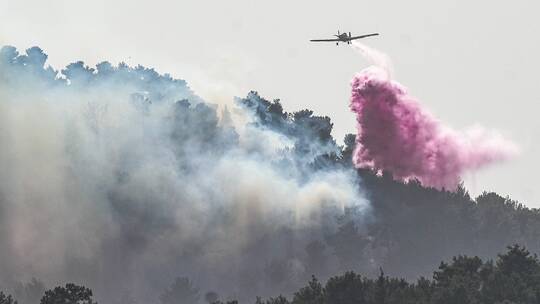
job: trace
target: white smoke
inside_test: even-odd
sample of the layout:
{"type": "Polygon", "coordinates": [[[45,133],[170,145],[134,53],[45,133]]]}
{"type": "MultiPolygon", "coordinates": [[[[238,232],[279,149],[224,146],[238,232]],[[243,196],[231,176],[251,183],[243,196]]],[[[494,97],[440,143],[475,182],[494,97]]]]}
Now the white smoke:
{"type": "MultiPolygon", "coordinates": [[[[300,284],[309,274],[302,261],[306,244],[313,240],[324,238],[325,231],[335,229],[335,218],[350,206],[365,211],[369,204],[360,196],[355,175],[344,169],[299,170],[297,166],[286,166],[283,162],[295,162],[295,155],[290,151],[296,139],[271,129],[255,126],[252,119],[227,122],[231,115],[223,115],[220,122],[214,106],[205,104],[182,82],[140,67],[100,65],[94,70],[79,64],[66,68],[62,74],[68,80],[54,79],[54,70],[43,70],[44,60],[36,49],[20,56],[11,48],[3,48],[0,60],[0,240],[1,247],[0,280],[3,284],[38,277],[49,286],[69,281],[85,284],[94,289],[98,298],[112,301],[126,292],[145,300],[151,300],[178,275],[190,276],[202,289],[244,297],[273,292],[278,286],[264,278],[264,265],[277,260],[293,265],[288,282],[300,284]],[[255,273],[255,280],[246,279],[248,273],[255,273]]],[[[251,116],[243,108],[234,108],[231,116],[251,116]]]]}

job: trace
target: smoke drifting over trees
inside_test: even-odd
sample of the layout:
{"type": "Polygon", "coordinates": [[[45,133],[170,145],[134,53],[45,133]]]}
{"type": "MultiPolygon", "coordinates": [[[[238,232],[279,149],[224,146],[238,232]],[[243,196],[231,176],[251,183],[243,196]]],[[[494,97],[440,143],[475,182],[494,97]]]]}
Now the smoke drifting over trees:
{"type": "Polygon", "coordinates": [[[0,284],[12,290],[21,290],[20,303],[33,301],[35,292],[65,282],[75,282],[92,288],[98,302],[156,301],[165,289],[174,294],[180,286],[192,287],[199,302],[209,293],[211,298],[248,300],[280,294],[291,295],[314,274],[323,279],[342,271],[352,270],[376,277],[381,266],[390,274],[410,278],[429,273],[442,260],[457,254],[493,256],[507,245],[518,241],[536,252],[540,249],[536,233],[540,228],[540,214],[490,192],[473,200],[461,186],[453,193],[424,187],[413,179],[406,183],[395,181],[386,172],[380,176],[367,169],[355,169],[352,163],[356,137],[352,134],[345,137],[345,146],[339,146],[331,136],[332,124],[329,118],[317,116],[309,109],[287,114],[278,100],[268,101],[252,91],[244,98],[237,98],[235,108],[221,108],[203,100],[190,90],[185,82],[141,66],[113,65],[104,61],[93,68],[76,61],[60,71],[46,66],[47,55],[38,48],[32,48],[21,54],[11,46],[0,50],[0,245],[0,284]],[[16,282],[29,282],[33,276],[40,280],[27,285],[16,282]]]}
{"type": "Polygon", "coordinates": [[[45,65],[47,56],[37,47],[20,54],[13,47],[4,47],[0,53],[0,143],[1,184],[0,189],[2,259],[0,267],[4,284],[36,276],[45,282],[69,281],[84,282],[109,300],[125,291],[136,293],[136,297],[153,297],[176,276],[187,276],[205,284],[205,288],[227,294],[247,296],[264,295],[288,284],[283,280],[301,282],[309,273],[304,264],[305,246],[337,228],[336,216],[342,215],[347,208],[358,210],[359,221],[368,205],[360,194],[356,176],[353,170],[327,164],[326,157],[337,157],[339,149],[330,134],[332,126],[329,118],[315,117],[311,111],[301,111],[292,116],[283,112],[279,102],[269,102],[252,93],[245,99],[239,99],[237,108],[223,111],[195,95],[184,82],[143,67],[113,66],[105,61],[92,68],[79,61],[58,72],[45,65]]]}

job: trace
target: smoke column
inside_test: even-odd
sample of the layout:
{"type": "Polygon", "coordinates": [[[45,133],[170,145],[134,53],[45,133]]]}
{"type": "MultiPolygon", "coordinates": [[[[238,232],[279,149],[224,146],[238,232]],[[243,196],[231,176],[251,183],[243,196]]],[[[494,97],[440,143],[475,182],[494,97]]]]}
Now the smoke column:
{"type": "Polygon", "coordinates": [[[350,109],[356,114],[357,130],[356,146],[353,156],[353,163],[360,168],[368,168],[391,172],[396,179],[407,180],[414,178],[419,180],[423,185],[452,190],[459,184],[461,175],[466,171],[479,169],[490,164],[505,160],[516,153],[516,147],[494,132],[489,132],[480,127],[475,127],[463,132],[455,131],[447,127],[435,118],[412,96],[408,93],[406,88],[391,79],[390,63],[386,55],[353,41],[352,47],[374,64],[354,76],[351,82],[352,89],[350,103],[350,109]]]}
{"type": "Polygon", "coordinates": [[[305,111],[291,119],[277,103],[271,103],[252,93],[234,108],[220,114],[216,106],[201,99],[183,81],[141,66],[130,67],[122,63],[116,67],[105,61],[92,68],[77,61],[58,71],[46,65],[47,55],[35,46],[21,55],[14,47],[3,47],[0,53],[0,285],[7,290],[15,282],[37,277],[49,288],[68,282],[83,284],[93,289],[100,302],[115,303],[125,296],[138,299],[139,303],[156,302],[160,293],[178,276],[188,276],[203,292],[216,290],[222,297],[250,301],[256,296],[266,296],[294,290],[306,281],[313,272],[312,265],[322,265],[320,261],[311,262],[306,246],[336,230],[336,218],[347,208],[358,209],[358,222],[368,205],[360,194],[354,171],[343,167],[312,166],[313,160],[338,148],[330,135],[332,125],[329,120],[305,111]]]}

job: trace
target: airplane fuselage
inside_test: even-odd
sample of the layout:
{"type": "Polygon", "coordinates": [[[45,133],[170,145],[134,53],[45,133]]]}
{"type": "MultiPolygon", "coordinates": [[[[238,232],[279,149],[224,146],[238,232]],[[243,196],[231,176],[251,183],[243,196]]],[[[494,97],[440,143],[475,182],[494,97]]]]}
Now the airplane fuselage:
{"type": "Polygon", "coordinates": [[[338,31],[337,35],[333,36],[337,38],[331,39],[313,39],[309,41],[316,42],[335,42],[337,46],[338,44],[339,46],[339,42],[344,42],[351,45],[351,41],[354,40],[368,37],[372,36],[376,36],[379,34],[377,33],[369,34],[357,36],[352,36],[350,32],[348,33],[341,33],[338,31]]]}
{"type": "Polygon", "coordinates": [[[348,35],[345,33],[338,35],[333,35],[335,36],[341,41],[345,42],[350,40],[348,35]]]}
{"type": "MultiPolygon", "coordinates": [[[[349,35],[346,33],[340,33],[342,34],[334,35],[338,40],[339,38],[339,42],[346,42],[344,43],[350,44],[351,39],[352,41],[350,34],[349,35]]],[[[337,42],[336,44],[338,44],[337,42]]]]}

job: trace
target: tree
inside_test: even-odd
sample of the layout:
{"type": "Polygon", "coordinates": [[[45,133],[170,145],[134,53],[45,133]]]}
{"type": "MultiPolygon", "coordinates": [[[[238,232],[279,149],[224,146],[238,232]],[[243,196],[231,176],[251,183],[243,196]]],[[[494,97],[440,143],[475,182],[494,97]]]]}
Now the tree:
{"type": "Polygon", "coordinates": [[[0,291],[0,304],[17,304],[17,301],[13,299],[13,298],[11,295],[7,295],[0,291]]]}
{"type": "Polygon", "coordinates": [[[276,297],[270,297],[269,299],[265,300],[259,297],[256,298],[256,300],[255,304],[287,304],[291,303],[287,300],[287,298],[281,295],[280,295],[276,297]]]}
{"type": "Polygon", "coordinates": [[[369,295],[369,284],[357,273],[350,271],[342,275],[330,278],[325,285],[325,304],[349,304],[366,303],[369,295]]]}
{"type": "Polygon", "coordinates": [[[375,285],[374,300],[375,304],[382,304],[386,303],[385,298],[386,300],[387,286],[387,279],[384,275],[383,269],[381,267],[380,269],[380,273],[375,283],[375,285]]]}
{"type": "Polygon", "coordinates": [[[33,67],[36,69],[43,69],[43,68],[48,57],[43,51],[43,50],[38,47],[34,46],[26,50],[27,57],[24,57],[24,63],[33,67]]]}
{"type": "Polygon", "coordinates": [[[210,291],[205,294],[205,301],[210,304],[218,302],[219,296],[216,292],[210,291]]]}
{"type": "Polygon", "coordinates": [[[496,264],[498,269],[501,273],[505,275],[509,275],[513,273],[517,273],[531,278],[538,273],[540,267],[539,265],[539,261],[536,254],[532,255],[526,248],[521,246],[517,244],[507,247],[508,251],[504,254],[498,255],[498,259],[496,264]]]}
{"type": "Polygon", "coordinates": [[[345,167],[351,167],[353,166],[352,157],[356,144],[356,135],[352,134],[346,134],[344,138],[344,147],[342,148],[342,152],[341,156],[340,161],[345,167]]]}
{"type": "Polygon", "coordinates": [[[302,288],[294,294],[293,301],[292,299],[292,304],[324,304],[324,291],[322,286],[315,276],[312,276],[312,279],[308,282],[308,286],[302,288]]]}
{"type": "Polygon", "coordinates": [[[40,304],[97,304],[97,302],[94,302],[92,298],[92,290],[83,286],[79,286],[72,283],[68,283],[64,287],[58,286],[51,290],[46,290],[44,296],[40,299],[40,304]]]}
{"type": "Polygon", "coordinates": [[[491,302],[507,300],[511,302],[522,303],[536,303],[540,302],[540,266],[538,258],[523,247],[516,245],[507,247],[508,251],[504,254],[500,254],[496,262],[493,275],[487,278],[483,292],[483,298],[485,302],[491,302]]]}
{"type": "Polygon", "coordinates": [[[187,277],[177,277],[170,287],[166,289],[159,299],[162,304],[194,304],[198,303],[200,296],[199,291],[187,277]]]}
{"type": "Polygon", "coordinates": [[[457,256],[453,258],[452,263],[448,264],[443,262],[439,265],[439,270],[433,273],[434,283],[433,298],[436,303],[477,303],[480,301],[482,280],[485,273],[482,260],[478,257],[457,256]]]}
{"type": "Polygon", "coordinates": [[[289,304],[289,302],[284,296],[280,295],[279,296],[274,298],[272,297],[267,300],[265,304],[289,304]]]}

